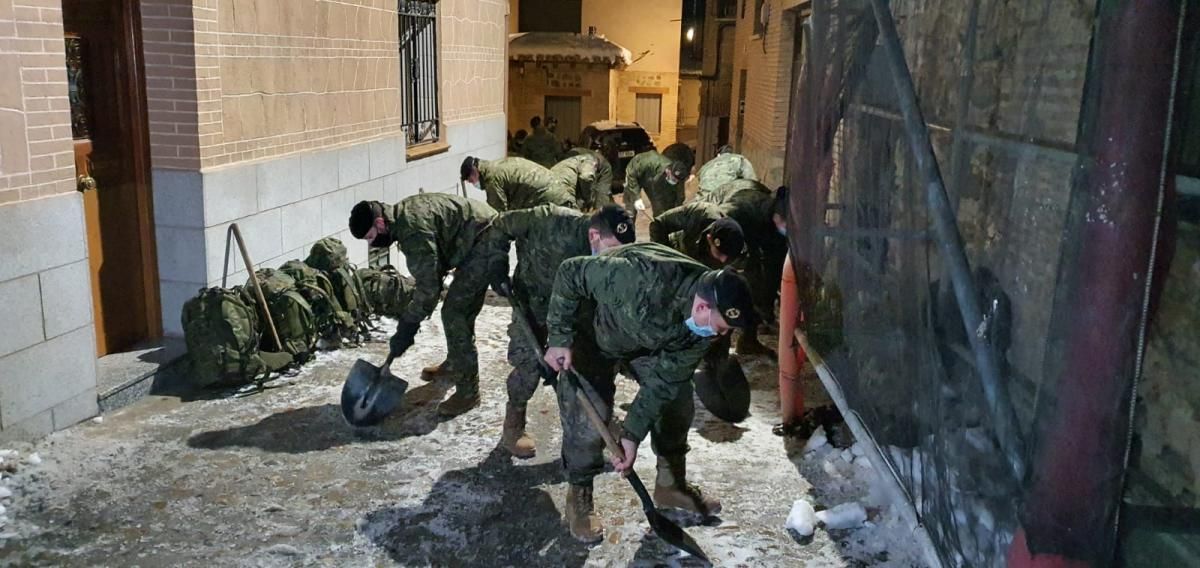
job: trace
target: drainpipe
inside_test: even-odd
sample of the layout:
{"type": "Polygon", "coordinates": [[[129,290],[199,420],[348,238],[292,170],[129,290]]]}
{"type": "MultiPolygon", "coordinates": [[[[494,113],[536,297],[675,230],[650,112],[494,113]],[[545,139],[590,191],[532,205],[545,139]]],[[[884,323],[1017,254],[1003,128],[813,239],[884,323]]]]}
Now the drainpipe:
{"type": "Polygon", "coordinates": [[[1168,248],[1169,225],[1158,225],[1164,202],[1173,197],[1166,159],[1183,3],[1163,0],[1101,0],[1081,121],[1081,171],[1064,241],[1064,261],[1059,271],[1060,282],[1067,283],[1054,308],[1054,320],[1066,322],[1050,336],[1062,340],[1051,353],[1062,353],[1061,371],[1056,378],[1057,403],[1039,411],[1041,433],[1022,516],[1023,525],[1008,552],[1008,566],[1019,568],[1109,565],[1113,562],[1117,515],[1121,499],[1142,333],[1152,298],[1155,267],[1154,251],[1161,245],[1168,248]]]}

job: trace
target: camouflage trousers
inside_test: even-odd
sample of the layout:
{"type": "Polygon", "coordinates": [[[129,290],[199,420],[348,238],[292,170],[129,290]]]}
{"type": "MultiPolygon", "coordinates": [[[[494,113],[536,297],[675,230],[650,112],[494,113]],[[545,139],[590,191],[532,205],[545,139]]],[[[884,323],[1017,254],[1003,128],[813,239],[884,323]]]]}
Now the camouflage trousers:
{"type": "Polygon", "coordinates": [[[753,251],[742,260],[739,267],[741,272],[745,276],[750,287],[755,308],[763,322],[773,322],[775,318],[775,303],[779,293],[783,262],[786,255],[786,249],[776,250],[767,249],[753,251]]]}
{"type": "MultiPolygon", "coordinates": [[[[643,192],[649,204],[652,218],[683,204],[685,195],[685,187],[682,181],[674,186],[668,186],[667,188],[651,187],[644,188],[643,192]]],[[[624,197],[624,206],[636,221],[638,213],[634,206],[636,200],[627,192],[624,197]]]]}
{"type": "MultiPolygon", "coordinates": [[[[534,346],[530,344],[517,319],[518,315],[515,310],[508,330],[510,339],[507,356],[508,361],[513,368],[508,377],[507,384],[508,403],[519,408],[524,408],[535,393],[541,381],[540,358],[534,346]]],[[[546,331],[544,321],[529,321],[539,345],[545,345],[546,331]]]]}
{"type": "MultiPolygon", "coordinates": [[[[568,482],[574,485],[589,485],[595,476],[603,472],[606,462],[603,455],[604,442],[600,434],[591,424],[577,396],[577,391],[567,380],[560,380],[557,391],[563,435],[561,454],[568,482]]],[[[688,451],[687,437],[695,412],[692,387],[690,381],[677,398],[666,405],[661,415],[651,428],[650,436],[654,453],[661,457],[684,456],[688,451]]],[[[593,346],[582,346],[578,340],[573,349],[574,366],[591,386],[595,396],[588,396],[603,419],[610,422],[616,387],[615,379],[618,360],[603,357],[593,346]]],[[[628,362],[635,376],[651,362],[650,358],[638,358],[628,362]]]]}
{"type": "Polygon", "coordinates": [[[497,247],[486,245],[487,240],[481,235],[463,263],[454,270],[454,277],[442,303],[441,317],[447,346],[446,362],[448,371],[462,378],[456,386],[463,395],[474,395],[478,393],[478,353],[475,342],[475,321],[483,306],[488,287],[494,279],[492,273],[495,255],[502,254],[497,247]]]}

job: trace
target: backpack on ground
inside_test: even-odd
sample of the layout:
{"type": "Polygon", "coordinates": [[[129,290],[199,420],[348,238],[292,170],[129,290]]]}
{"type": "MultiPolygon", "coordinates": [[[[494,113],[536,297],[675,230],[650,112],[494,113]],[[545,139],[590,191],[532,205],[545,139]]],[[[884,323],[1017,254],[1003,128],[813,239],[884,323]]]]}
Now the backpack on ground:
{"type": "Polygon", "coordinates": [[[338,342],[343,338],[349,340],[357,335],[353,316],[342,308],[337,299],[333,284],[324,273],[298,260],[291,260],[280,267],[279,271],[293,278],[297,289],[309,304],[315,317],[320,338],[330,342],[338,342]]]}
{"type": "Polygon", "coordinates": [[[214,287],[200,290],[198,294],[184,304],[181,317],[188,353],[192,363],[192,383],[201,388],[236,386],[264,380],[273,372],[291,364],[293,358],[287,353],[259,352],[261,330],[259,317],[253,304],[247,304],[240,288],[228,289],[214,287]]]}
{"type": "MultiPolygon", "coordinates": [[[[257,270],[255,274],[261,287],[270,313],[284,350],[293,355],[296,362],[303,363],[309,359],[314,349],[319,335],[316,318],[310,305],[296,287],[294,279],[282,272],[267,268],[257,270]]],[[[268,349],[275,349],[274,341],[264,317],[261,327],[263,331],[261,345],[268,349]]],[[[243,289],[243,296],[248,304],[256,304],[256,296],[249,281],[243,289]]]]}
{"type": "Polygon", "coordinates": [[[367,299],[361,282],[358,278],[349,260],[346,248],[342,242],[335,238],[329,237],[317,241],[310,250],[310,255],[304,260],[305,264],[322,272],[328,277],[333,287],[335,295],[343,310],[351,314],[359,328],[360,332],[366,335],[369,329],[369,319],[372,312],[372,307],[367,299]]]}
{"type": "Polygon", "coordinates": [[[416,283],[412,278],[401,275],[391,264],[380,268],[367,268],[359,269],[356,274],[363,285],[368,300],[373,307],[376,315],[386,316],[395,318],[400,316],[411,301],[416,283]]]}

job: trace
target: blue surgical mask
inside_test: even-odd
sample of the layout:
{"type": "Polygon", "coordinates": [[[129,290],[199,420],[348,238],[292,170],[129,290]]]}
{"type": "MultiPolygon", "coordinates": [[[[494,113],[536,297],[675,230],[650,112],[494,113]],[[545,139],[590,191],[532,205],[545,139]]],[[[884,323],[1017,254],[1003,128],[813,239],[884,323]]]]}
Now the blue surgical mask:
{"type": "Polygon", "coordinates": [[[693,317],[689,317],[685,322],[690,331],[699,336],[707,338],[716,336],[717,334],[711,326],[701,326],[696,323],[693,317]]]}

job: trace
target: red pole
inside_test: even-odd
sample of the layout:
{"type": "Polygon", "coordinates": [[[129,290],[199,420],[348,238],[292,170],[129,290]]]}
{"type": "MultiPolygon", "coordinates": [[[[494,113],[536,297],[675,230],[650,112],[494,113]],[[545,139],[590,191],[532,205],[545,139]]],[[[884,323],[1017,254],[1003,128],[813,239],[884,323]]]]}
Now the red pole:
{"type": "Polygon", "coordinates": [[[1091,71],[1095,82],[1085,96],[1095,95],[1092,113],[1086,104],[1082,119],[1096,121],[1081,144],[1086,156],[1092,157],[1080,192],[1075,229],[1064,236],[1077,254],[1059,271],[1068,290],[1055,305],[1055,317],[1067,322],[1062,328],[1062,369],[1053,387],[1058,404],[1039,410],[1041,435],[1031,470],[1031,484],[1022,515],[1023,525],[1007,555],[1010,567],[1073,567],[1111,564],[1116,535],[1115,524],[1121,496],[1139,331],[1159,207],[1179,19],[1179,3],[1162,0],[1101,0],[1091,71]]]}

